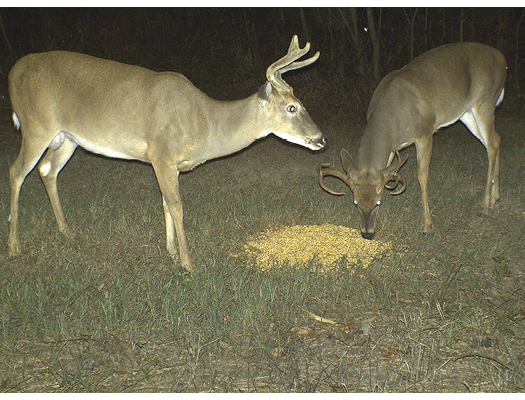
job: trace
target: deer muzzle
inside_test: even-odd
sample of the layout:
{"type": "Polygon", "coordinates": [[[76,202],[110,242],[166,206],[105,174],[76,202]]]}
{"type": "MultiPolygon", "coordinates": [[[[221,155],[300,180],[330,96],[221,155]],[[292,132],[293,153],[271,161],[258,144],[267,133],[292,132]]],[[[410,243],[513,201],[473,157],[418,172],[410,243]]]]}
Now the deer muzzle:
{"type": "Polygon", "coordinates": [[[376,218],[377,208],[374,208],[372,211],[368,212],[360,210],[361,220],[361,234],[364,239],[372,240],[375,234],[375,222],[376,218]]]}
{"type": "Polygon", "coordinates": [[[306,144],[307,142],[307,146],[313,150],[325,150],[327,144],[326,140],[323,135],[319,138],[311,139],[307,139],[306,144]]]}

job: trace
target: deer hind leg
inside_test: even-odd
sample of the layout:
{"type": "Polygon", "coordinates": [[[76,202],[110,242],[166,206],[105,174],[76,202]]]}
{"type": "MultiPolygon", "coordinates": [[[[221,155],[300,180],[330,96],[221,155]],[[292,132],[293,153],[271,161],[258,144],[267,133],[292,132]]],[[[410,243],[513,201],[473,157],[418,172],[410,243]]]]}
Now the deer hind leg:
{"type": "Polygon", "coordinates": [[[166,228],[167,251],[172,256],[176,254],[175,237],[174,233],[176,232],[181,264],[183,268],[190,272],[194,272],[194,266],[191,257],[189,247],[184,230],[183,223],[183,212],[181,199],[179,191],[178,176],[178,171],[175,171],[175,178],[153,163],[153,165],[163,197],[163,205],[165,214],[166,228]]]}
{"type": "Polygon", "coordinates": [[[59,173],[72,156],[77,146],[77,144],[65,137],[63,131],[53,139],[52,144],[40,162],[37,167],[46,190],[56,219],[60,231],[67,236],[73,236],[67,223],[57,189],[57,177],[59,173]]]}
{"type": "Polygon", "coordinates": [[[479,139],[487,149],[488,159],[488,170],[486,187],[483,202],[484,213],[488,213],[489,209],[493,207],[499,198],[499,166],[500,144],[500,136],[496,133],[494,125],[494,107],[473,108],[469,110],[461,117],[461,121],[467,126],[471,133],[479,139]]]}
{"type": "Polygon", "coordinates": [[[171,257],[175,257],[177,253],[177,248],[175,240],[176,240],[175,231],[175,227],[174,222],[169,209],[168,205],[164,196],[163,197],[163,206],[165,218],[166,232],[166,248],[168,252],[171,257]]]}
{"type": "Polygon", "coordinates": [[[418,180],[420,185],[422,197],[423,216],[422,219],[422,231],[424,235],[430,232],[432,225],[430,212],[429,208],[428,189],[429,168],[432,154],[433,140],[432,133],[430,136],[426,136],[418,139],[415,142],[417,154],[418,172],[418,180]]]}
{"type": "Polygon", "coordinates": [[[33,135],[28,140],[28,136],[23,134],[28,130],[23,129],[22,136],[22,142],[20,151],[18,156],[11,166],[9,171],[10,179],[10,210],[9,219],[10,229],[8,241],[8,256],[15,256],[20,254],[19,231],[18,226],[19,204],[19,196],[22,185],[26,177],[31,171],[42,156],[49,143],[38,140],[38,136],[33,135]]]}

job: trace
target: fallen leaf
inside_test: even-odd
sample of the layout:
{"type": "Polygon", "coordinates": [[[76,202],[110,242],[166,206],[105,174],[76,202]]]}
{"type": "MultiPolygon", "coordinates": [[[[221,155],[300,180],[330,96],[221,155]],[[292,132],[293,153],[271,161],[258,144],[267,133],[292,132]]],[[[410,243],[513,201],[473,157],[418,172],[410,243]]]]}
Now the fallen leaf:
{"type": "Polygon", "coordinates": [[[346,332],[358,330],[359,326],[357,324],[353,323],[350,323],[348,324],[341,325],[337,328],[341,331],[346,332]]]}
{"type": "Polygon", "coordinates": [[[495,340],[490,338],[486,338],[479,341],[479,345],[480,347],[489,348],[494,346],[495,342],[495,340]]]}
{"type": "Polygon", "coordinates": [[[387,346],[381,346],[380,348],[384,353],[381,358],[385,360],[391,361],[395,359],[395,353],[398,351],[395,349],[391,348],[387,346]]]}
{"type": "Polygon", "coordinates": [[[228,344],[222,341],[219,341],[220,348],[221,346],[222,348],[227,350],[231,349],[231,346],[228,344]]]}
{"type": "Polygon", "coordinates": [[[304,337],[310,335],[311,331],[309,329],[300,327],[295,327],[290,330],[290,333],[296,335],[300,337],[304,337]]]}
{"type": "Polygon", "coordinates": [[[45,365],[47,365],[49,363],[49,359],[48,359],[44,357],[38,357],[38,359],[40,362],[41,363],[45,365]]]}
{"type": "Polygon", "coordinates": [[[377,317],[372,317],[362,322],[361,326],[361,330],[362,330],[364,335],[369,335],[372,328],[372,323],[376,318],[377,317]]]}
{"type": "Polygon", "coordinates": [[[270,354],[275,358],[284,356],[284,352],[283,351],[280,347],[276,347],[270,351],[270,354]]]}
{"type": "Polygon", "coordinates": [[[334,325],[338,325],[339,324],[335,321],[318,316],[317,315],[313,313],[308,311],[309,310],[304,310],[305,312],[309,314],[310,317],[320,322],[334,325]]]}
{"type": "Polygon", "coordinates": [[[369,281],[369,283],[373,286],[379,286],[380,282],[375,278],[371,278],[369,281]]]}

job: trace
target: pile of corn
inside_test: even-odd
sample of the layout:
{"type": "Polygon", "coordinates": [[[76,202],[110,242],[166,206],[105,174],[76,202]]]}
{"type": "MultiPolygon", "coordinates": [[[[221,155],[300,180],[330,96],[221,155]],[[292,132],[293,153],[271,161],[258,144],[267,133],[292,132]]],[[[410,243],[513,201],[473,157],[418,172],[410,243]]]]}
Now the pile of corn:
{"type": "Polygon", "coordinates": [[[268,230],[264,232],[244,246],[244,254],[255,261],[256,265],[263,270],[267,270],[273,267],[280,266],[287,263],[291,265],[303,264],[312,262],[322,267],[325,271],[341,264],[344,257],[348,266],[356,265],[360,261],[365,269],[378,254],[386,252],[392,248],[390,243],[381,242],[363,239],[358,230],[330,224],[309,226],[291,226],[268,230]]]}

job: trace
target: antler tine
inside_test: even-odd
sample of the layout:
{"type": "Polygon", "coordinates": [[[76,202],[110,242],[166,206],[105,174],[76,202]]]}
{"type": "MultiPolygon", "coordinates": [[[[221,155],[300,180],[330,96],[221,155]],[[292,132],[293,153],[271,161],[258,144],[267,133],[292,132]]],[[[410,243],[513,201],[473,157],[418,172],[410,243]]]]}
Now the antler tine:
{"type": "Polygon", "coordinates": [[[320,55],[319,51],[312,57],[306,60],[299,62],[293,62],[300,58],[308,52],[310,48],[310,43],[307,43],[303,49],[299,48],[299,43],[297,35],[294,35],[290,44],[287,55],[283,57],[269,66],[266,73],[268,81],[278,90],[287,93],[290,89],[288,84],[282,79],[281,74],[291,70],[294,70],[308,65],[316,61],[320,55]]]}
{"type": "Polygon", "coordinates": [[[394,173],[392,177],[393,184],[385,184],[385,188],[392,191],[390,193],[392,195],[398,195],[402,193],[406,190],[406,185],[405,181],[403,177],[396,173],[394,173]],[[399,184],[401,184],[401,188],[395,191],[393,191],[399,184]]]}
{"type": "Polygon", "coordinates": [[[395,172],[399,171],[399,170],[404,164],[407,161],[408,157],[407,155],[403,160],[401,157],[398,150],[395,150],[396,155],[398,159],[398,166],[396,167],[395,172]]]}
{"type": "MultiPolygon", "coordinates": [[[[308,59],[301,61],[300,62],[296,61],[281,69],[280,72],[282,74],[286,72],[304,67],[311,64],[316,61],[319,57],[321,52],[317,51],[314,56],[308,59]]],[[[310,43],[307,43],[308,47],[309,47],[310,43]]]]}
{"type": "Polygon", "coordinates": [[[388,167],[384,170],[382,170],[382,174],[386,181],[385,186],[386,189],[391,190],[391,195],[396,195],[400,194],[404,192],[406,188],[406,184],[404,178],[397,173],[406,161],[408,157],[402,159],[400,155],[398,150],[394,150],[398,160],[397,165],[394,166],[393,163],[388,167]],[[400,189],[393,191],[400,183],[402,185],[400,189]],[[387,183],[393,181],[392,185],[387,183]],[[383,173],[386,172],[386,174],[383,173]]]}
{"type": "Polygon", "coordinates": [[[303,49],[300,49],[297,35],[294,35],[290,44],[287,54],[283,57],[272,64],[270,66],[267,70],[267,77],[271,76],[275,71],[280,71],[294,61],[298,59],[304,55],[309,51],[310,47],[310,43],[307,43],[303,49]]]}
{"type": "MultiPolygon", "coordinates": [[[[301,51],[299,44],[298,37],[297,35],[294,35],[292,38],[289,48],[287,52],[287,55],[295,53],[298,51],[301,51]]],[[[310,45],[308,42],[303,49],[303,50],[307,48],[309,49],[310,45]]]]}
{"type": "Polygon", "coordinates": [[[332,176],[341,180],[348,185],[348,181],[347,176],[340,172],[335,170],[327,169],[331,165],[328,163],[323,163],[318,166],[319,174],[319,183],[322,188],[329,193],[336,195],[342,195],[346,194],[342,192],[337,192],[327,187],[324,183],[324,176],[332,176]]]}

